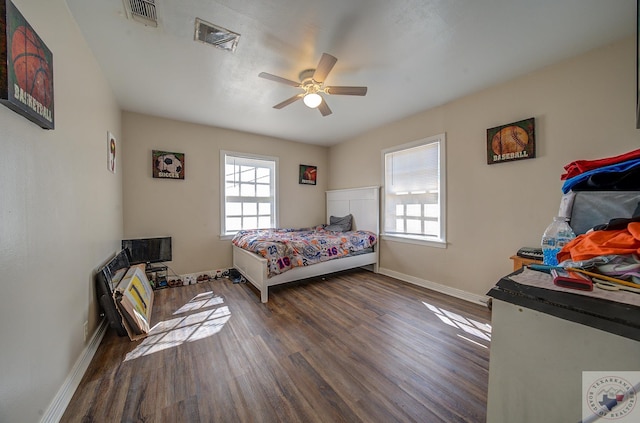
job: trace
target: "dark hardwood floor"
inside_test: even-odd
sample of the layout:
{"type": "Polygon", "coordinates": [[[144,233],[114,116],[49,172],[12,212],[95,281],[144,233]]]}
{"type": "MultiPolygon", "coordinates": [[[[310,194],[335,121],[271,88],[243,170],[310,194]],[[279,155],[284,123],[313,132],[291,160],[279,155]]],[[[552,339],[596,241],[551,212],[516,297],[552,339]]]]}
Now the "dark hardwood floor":
{"type": "Polygon", "coordinates": [[[248,284],[233,284],[226,279],[156,291],[152,320],[156,327],[144,341],[133,342],[108,331],[63,417],[62,422],[485,422],[489,363],[490,313],[487,308],[362,270],[356,270],[272,288],[268,304],[261,304],[257,292],[248,284]]]}

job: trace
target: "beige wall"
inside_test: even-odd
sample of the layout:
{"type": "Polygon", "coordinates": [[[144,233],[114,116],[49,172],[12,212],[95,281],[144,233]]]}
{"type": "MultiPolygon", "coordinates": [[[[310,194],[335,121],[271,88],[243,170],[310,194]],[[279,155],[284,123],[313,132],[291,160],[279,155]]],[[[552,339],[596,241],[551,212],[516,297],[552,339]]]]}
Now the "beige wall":
{"type": "Polygon", "coordinates": [[[581,56],[380,128],[331,148],[329,154],[329,189],[381,184],[381,149],[445,132],[447,136],[447,216],[448,249],[441,249],[382,240],[380,256],[382,270],[421,282],[431,282],[483,296],[499,278],[512,270],[511,256],[520,246],[539,246],[541,234],[558,210],[562,183],[559,179],[565,164],[577,159],[592,159],[616,155],[640,147],[640,132],[635,129],[635,40],[631,38],[581,56]],[[537,159],[486,165],[486,129],[530,117],[536,117],[537,159]]]}
{"type": "Polygon", "coordinates": [[[123,159],[124,185],[124,221],[125,237],[172,236],[173,260],[169,265],[177,275],[232,267],[231,241],[220,239],[220,150],[257,154],[279,158],[279,224],[284,227],[304,227],[322,223],[325,218],[325,202],[324,197],[328,179],[327,148],[291,142],[258,135],[187,123],[132,113],[124,113],[122,122],[124,143],[123,159]],[[185,180],[154,179],[151,175],[151,150],[158,150],[185,153],[185,180]],[[318,184],[314,186],[298,184],[299,164],[318,166],[318,184]]]}
{"type": "Polygon", "coordinates": [[[83,323],[88,320],[90,335],[96,329],[98,315],[93,278],[95,270],[115,252],[122,235],[122,173],[113,174],[107,171],[107,130],[120,138],[120,113],[113,96],[94,58],[85,43],[63,0],[40,1],[12,0],[54,54],[55,130],[45,131],[4,106],[0,106],[0,166],[3,170],[0,180],[0,274],[2,289],[0,302],[0,422],[34,422],[39,421],[85,347],[83,323]]]}
{"type": "Polygon", "coordinates": [[[126,113],[121,116],[111,91],[62,0],[39,2],[13,0],[54,53],[56,130],[46,132],[7,108],[0,105],[1,176],[0,181],[0,265],[3,289],[0,302],[0,421],[34,422],[40,420],[86,346],[83,337],[85,321],[93,334],[98,321],[93,274],[118,248],[122,237],[169,235],[174,236],[174,269],[178,274],[231,266],[231,243],[219,240],[219,149],[280,157],[280,226],[308,226],[324,220],[324,190],[380,184],[380,149],[443,132],[447,132],[448,176],[448,249],[436,249],[382,241],[381,263],[384,270],[482,295],[512,267],[507,257],[521,246],[538,244],[541,233],[558,208],[562,165],[575,159],[606,157],[639,147],[640,141],[635,125],[635,42],[630,39],[384,127],[329,149],[261,136],[126,113]],[[486,128],[535,116],[539,158],[489,166],[484,163],[486,128]],[[151,149],[185,152],[187,177],[183,182],[151,179],[151,149]],[[118,172],[114,175],[107,171],[107,130],[119,139],[118,172]],[[318,165],[318,186],[298,185],[298,164],[318,165]]]}

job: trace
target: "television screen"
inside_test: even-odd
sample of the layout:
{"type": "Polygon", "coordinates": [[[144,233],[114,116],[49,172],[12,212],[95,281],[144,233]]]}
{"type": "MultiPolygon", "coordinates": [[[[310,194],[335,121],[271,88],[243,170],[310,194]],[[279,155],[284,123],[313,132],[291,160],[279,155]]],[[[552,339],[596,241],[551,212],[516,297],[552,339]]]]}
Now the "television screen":
{"type": "Polygon", "coordinates": [[[129,260],[132,265],[143,263],[154,263],[171,261],[172,259],[171,237],[159,237],[157,238],[147,238],[122,240],[122,249],[127,250],[129,255],[129,260]]]}

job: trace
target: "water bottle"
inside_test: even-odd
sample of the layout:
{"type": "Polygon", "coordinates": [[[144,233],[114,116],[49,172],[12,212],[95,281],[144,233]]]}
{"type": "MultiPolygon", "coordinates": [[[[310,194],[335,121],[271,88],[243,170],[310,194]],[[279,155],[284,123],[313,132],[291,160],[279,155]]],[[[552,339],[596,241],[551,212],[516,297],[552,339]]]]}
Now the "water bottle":
{"type": "Polygon", "coordinates": [[[577,236],[575,234],[567,222],[566,218],[557,216],[559,217],[554,217],[553,221],[546,229],[543,235],[541,243],[543,254],[543,262],[545,265],[558,266],[557,255],[564,246],[577,236]]]}

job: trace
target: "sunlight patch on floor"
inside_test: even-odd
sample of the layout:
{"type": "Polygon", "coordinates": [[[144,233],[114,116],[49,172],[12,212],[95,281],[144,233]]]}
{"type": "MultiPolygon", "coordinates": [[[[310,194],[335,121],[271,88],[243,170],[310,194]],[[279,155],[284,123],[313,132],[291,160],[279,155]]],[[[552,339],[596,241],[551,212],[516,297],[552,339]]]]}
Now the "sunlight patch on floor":
{"type": "Polygon", "coordinates": [[[216,306],[224,303],[224,299],[222,297],[216,296],[211,292],[206,292],[199,294],[186,304],[172,314],[176,315],[181,314],[200,309],[216,306]]]}
{"type": "Polygon", "coordinates": [[[128,361],[181,345],[186,342],[193,342],[214,335],[220,331],[231,317],[231,313],[228,307],[223,305],[225,300],[209,291],[198,295],[174,312],[174,316],[181,314],[190,313],[185,315],[160,322],[151,329],[148,336],[132,351],[127,354],[124,361],[128,361]]]}
{"type": "MultiPolygon", "coordinates": [[[[486,323],[479,322],[473,319],[466,318],[457,313],[423,302],[424,305],[430,310],[444,323],[452,327],[460,329],[467,334],[486,342],[491,342],[491,325],[486,323]]],[[[465,336],[458,334],[459,337],[468,341],[486,348],[487,346],[477,340],[473,340],[465,336]]]]}
{"type": "Polygon", "coordinates": [[[488,346],[481,343],[475,341],[460,334],[457,334],[457,336],[469,342],[479,346],[486,349],[488,348],[488,346]]]}

